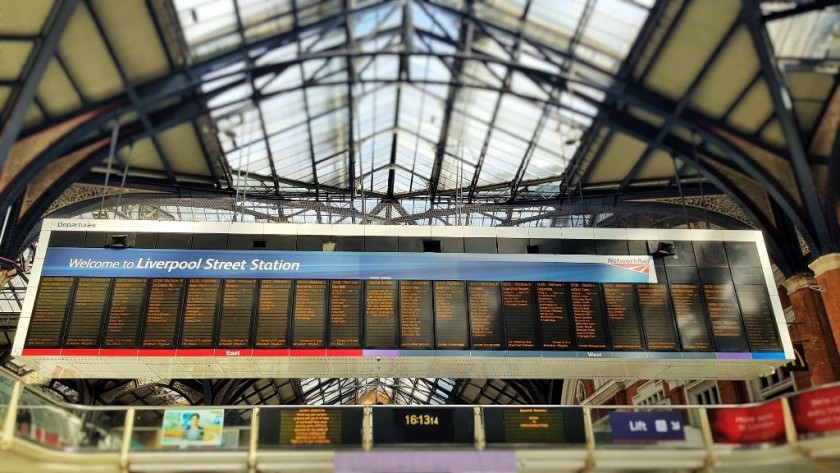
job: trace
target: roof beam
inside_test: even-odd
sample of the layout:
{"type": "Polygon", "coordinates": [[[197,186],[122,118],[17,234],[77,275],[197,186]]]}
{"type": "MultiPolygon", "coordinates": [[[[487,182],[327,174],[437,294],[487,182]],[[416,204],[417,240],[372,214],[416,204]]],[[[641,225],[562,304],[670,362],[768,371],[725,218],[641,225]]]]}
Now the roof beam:
{"type": "MultiPolygon", "coordinates": [[[[347,70],[347,97],[348,119],[348,169],[349,175],[348,180],[351,201],[355,200],[356,194],[356,168],[355,118],[356,108],[354,96],[354,89],[356,81],[356,76],[355,65],[351,57],[345,58],[347,70]]],[[[358,51],[358,47],[356,43],[354,34],[350,19],[349,11],[350,7],[349,3],[354,0],[343,0],[342,9],[346,41],[349,52],[354,53],[358,51]]]]}
{"type": "Polygon", "coordinates": [[[770,13],[762,17],[764,22],[769,22],[817,10],[821,10],[833,6],[840,5],[840,0],[812,0],[811,2],[805,3],[797,3],[794,7],[770,13]]]}
{"type": "Polygon", "coordinates": [[[45,27],[46,34],[33,48],[29,58],[29,66],[21,79],[21,84],[15,96],[10,100],[11,104],[7,109],[9,111],[0,130],[0,173],[4,169],[6,161],[12,146],[16,141],[22,127],[25,116],[35,97],[38,87],[50,61],[55,55],[60,39],[80,0],[66,0],[55,3],[45,27]]]}

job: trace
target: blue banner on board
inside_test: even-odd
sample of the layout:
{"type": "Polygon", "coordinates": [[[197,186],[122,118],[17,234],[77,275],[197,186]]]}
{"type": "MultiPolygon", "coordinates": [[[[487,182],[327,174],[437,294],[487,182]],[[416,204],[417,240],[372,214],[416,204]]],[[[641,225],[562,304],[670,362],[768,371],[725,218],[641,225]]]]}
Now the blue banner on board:
{"type": "Polygon", "coordinates": [[[497,281],[535,281],[613,283],[656,283],[651,256],[646,255],[585,255],[479,254],[354,252],[239,251],[229,250],[171,250],[80,248],[54,247],[47,250],[41,275],[48,276],[175,278],[246,278],[269,279],[362,279],[497,281]]]}
{"type": "Polygon", "coordinates": [[[637,442],[677,441],[686,440],[681,412],[613,412],[609,416],[613,442],[637,442]]]}

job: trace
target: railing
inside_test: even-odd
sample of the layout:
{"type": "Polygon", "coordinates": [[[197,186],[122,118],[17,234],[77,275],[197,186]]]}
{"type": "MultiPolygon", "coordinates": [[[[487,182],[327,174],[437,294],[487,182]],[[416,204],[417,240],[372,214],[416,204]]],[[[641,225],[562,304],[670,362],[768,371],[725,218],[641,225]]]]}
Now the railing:
{"type": "MultiPolygon", "coordinates": [[[[575,412],[583,412],[583,432],[578,440],[550,445],[494,444],[488,440],[485,424],[488,412],[505,406],[448,406],[474,411],[474,442],[457,448],[484,452],[504,449],[517,451],[520,470],[547,462],[552,465],[566,463],[572,470],[613,465],[627,467],[637,461],[642,465],[689,469],[712,468],[728,462],[812,462],[816,457],[840,457],[840,389],[840,383],[764,403],[735,406],[664,406],[649,407],[629,406],[568,406],[575,412]],[[684,440],[658,440],[629,444],[612,427],[611,417],[614,412],[653,413],[672,412],[681,422],[684,440]],[[804,431],[802,413],[793,412],[792,406],[802,409],[796,397],[804,393],[818,399],[814,403],[827,409],[827,420],[822,429],[804,431]],[[767,427],[731,441],[719,438],[745,419],[769,423],[767,427]],[[717,425],[721,418],[735,419],[732,427],[717,425]],[[777,421],[780,435],[773,437],[769,431],[777,421]],[[778,404],[781,409],[777,415],[770,411],[778,404]]],[[[150,451],[166,459],[199,451],[203,455],[235,454],[232,460],[253,471],[278,452],[308,451],[302,447],[281,446],[275,437],[259,432],[269,430],[279,417],[278,412],[312,406],[252,406],[200,407],[196,406],[124,407],[80,406],[60,403],[30,388],[11,374],[0,372],[0,418],[3,422],[0,440],[0,450],[13,450],[16,445],[33,445],[64,454],[96,454],[118,459],[121,468],[126,469],[130,463],[148,460],[150,451]],[[178,410],[193,411],[200,409],[220,409],[224,414],[221,441],[214,445],[165,445],[163,419],[166,411],[178,410]]],[[[372,420],[380,406],[364,407],[360,442],[353,445],[329,445],[329,450],[338,452],[393,451],[393,447],[377,444],[374,440],[372,420]]],[[[428,445],[424,447],[453,450],[451,445],[428,445]]],[[[359,410],[359,406],[325,406],[330,408],[359,410]]],[[[179,468],[184,471],[198,468],[194,462],[179,468]]],[[[541,408],[537,406],[514,406],[518,408],[541,408]]]]}

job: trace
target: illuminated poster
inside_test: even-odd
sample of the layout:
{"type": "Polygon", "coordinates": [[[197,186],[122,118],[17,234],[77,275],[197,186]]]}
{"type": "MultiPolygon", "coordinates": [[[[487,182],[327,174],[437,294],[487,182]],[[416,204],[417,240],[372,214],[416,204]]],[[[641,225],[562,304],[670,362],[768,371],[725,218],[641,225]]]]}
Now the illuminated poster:
{"type": "Polygon", "coordinates": [[[224,414],[224,409],[210,409],[174,410],[170,409],[164,411],[161,433],[161,446],[221,446],[224,414]]]}

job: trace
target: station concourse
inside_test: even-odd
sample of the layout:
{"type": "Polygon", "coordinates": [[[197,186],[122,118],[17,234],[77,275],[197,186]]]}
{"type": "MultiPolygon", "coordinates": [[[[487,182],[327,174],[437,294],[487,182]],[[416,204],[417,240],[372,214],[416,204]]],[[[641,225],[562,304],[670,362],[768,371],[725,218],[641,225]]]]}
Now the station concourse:
{"type": "Polygon", "coordinates": [[[661,471],[834,471],[840,467],[840,2],[825,0],[0,0],[0,471],[394,471],[661,471]]]}

